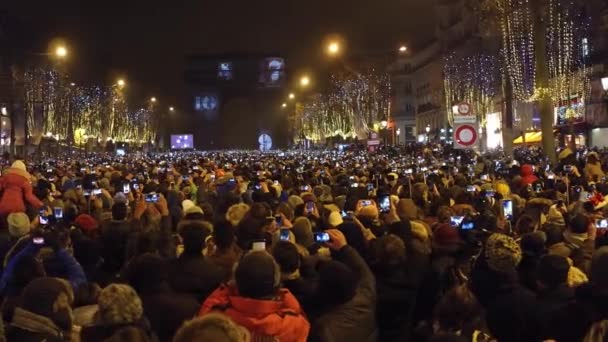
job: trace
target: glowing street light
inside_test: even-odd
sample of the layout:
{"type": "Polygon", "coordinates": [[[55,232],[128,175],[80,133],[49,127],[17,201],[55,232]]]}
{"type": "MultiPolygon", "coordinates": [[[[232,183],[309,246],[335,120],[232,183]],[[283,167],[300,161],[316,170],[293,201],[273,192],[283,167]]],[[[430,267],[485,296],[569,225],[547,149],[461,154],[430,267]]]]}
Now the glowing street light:
{"type": "Polygon", "coordinates": [[[64,46],[58,46],[55,50],[55,55],[59,58],[64,58],[68,55],[68,51],[66,47],[64,46]]]}
{"type": "Polygon", "coordinates": [[[126,84],[125,80],[121,78],[122,79],[118,79],[117,81],[117,85],[122,88],[122,86],[123,88],[126,84]]]}
{"type": "Polygon", "coordinates": [[[287,103],[283,103],[282,106],[282,108],[286,108],[287,107],[287,103]]]}
{"type": "Polygon", "coordinates": [[[385,129],[387,128],[388,124],[388,120],[386,118],[382,118],[381,122],[380,123],[382,128],[385,129]]]}
{"type": "Polygon", "coordinates": [[[310,78],[307,76],[302,76],[300,80],[300,84],[302,87],[306,87],[310,85],[310,78]]]}
{"type": "Polygon", "coordinates": [[[295,94],[294,93],[290,93],[289,95],[289,99],[293,100],[295,98],[295,94]]]}
{"type": "Polygon", "coordinates": [[[339,54],[341,49],[340,48],[340,44],[337,42],[330,42],[327,47],[327,51],[328,55],[333,56],[335,56],[339,54]]]}
{"type": "Polygon", "coordinates": [[[154,103],[157,101],[156,97],[151,97],[150,100],[153,104],[154,103]]]}
{"type": "Polygon", "coordinates": [[[404,45],[403,45],[399,48],[399,52],[402,53],[403,53],[407,52],[408,48],[404,45]]]}
{"type": "Polygon", "coordinates": [[[76,83],[72,82],[71,81],[70,86],[75,87],[76,85],[76,83]]]}
{"type": "Polygon", "coordinates": [[[169,110],[170,112],[174,112],[175,110],[175,108],[171,106],[170,108],[169,106],[169,110]]]}

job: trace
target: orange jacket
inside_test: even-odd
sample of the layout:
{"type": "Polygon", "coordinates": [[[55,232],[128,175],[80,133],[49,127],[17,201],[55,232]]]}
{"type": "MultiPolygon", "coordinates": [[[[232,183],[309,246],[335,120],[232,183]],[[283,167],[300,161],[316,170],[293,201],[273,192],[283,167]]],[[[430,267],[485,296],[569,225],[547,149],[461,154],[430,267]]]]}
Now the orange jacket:
{"type": "Polygon", "coordinates": [[[33,189],[30,180],[30,176],[27,172],[14,168],[10,168],[0,179],[0,190],[4,192],[0,200],[0,215],[4,216],[16,212],[25,212],[26,209],[24,201],[26,201],[36,210],[41,208],[43,204],[33,193],[33,189]]]}
{"type": "Polygon", "coordinates": [[[297,341],[306,342],[309,332],[310,326],[296,298],[286,289],[280,289],[278,299],[272,300],[258,300],[239,296],[235,288],[222,285],[211,294],[204,302],[199,312],[199,317],[213,311],[221,311],[228,316],[236,323],[248,329],[252,334],[276,337],[280,341],[297,341]]]}

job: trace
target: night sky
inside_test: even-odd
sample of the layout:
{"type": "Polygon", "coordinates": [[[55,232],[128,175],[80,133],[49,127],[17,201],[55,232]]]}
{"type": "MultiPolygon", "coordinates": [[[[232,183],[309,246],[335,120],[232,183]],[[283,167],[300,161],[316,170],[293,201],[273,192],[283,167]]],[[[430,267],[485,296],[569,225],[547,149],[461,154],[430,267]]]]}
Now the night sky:
{"type": "Polygon", "coordinates": [[[179,103],[183,89],[184,56],[192,54],[207,54],[231,52],[246,52],[278,53],[288,58],[289,70],[294,71],[304,68],[313,70],[322,60],[320,51],[324,37],[332,33],[338,33],[347,39],[350,51],[368,51],[394,49],[401,44],[416,47],[432,38],[433,16],[430,0],[259,0],[173,1],[107,0],[103,1],[77,0],[1,0],[0,7],[18,20],[31,39],[23,44],[32,50],[44,50],[48,41],[56,37],[63,37],[69,42],[71,55],[68,67],[75,80],[83,83],[98,79],[110,83],[119,75],[124,75],[129,82],[130,90],[141,97],[155,95],[165,102],[179,103]]]}

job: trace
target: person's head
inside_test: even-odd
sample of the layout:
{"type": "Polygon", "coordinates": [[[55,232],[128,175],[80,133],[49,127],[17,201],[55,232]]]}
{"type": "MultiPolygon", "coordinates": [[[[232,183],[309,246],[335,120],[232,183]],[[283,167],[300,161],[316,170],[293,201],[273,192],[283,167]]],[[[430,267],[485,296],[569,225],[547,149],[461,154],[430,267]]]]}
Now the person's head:
{"type": "Polygon", "coordinates": [[[575,234],[584,234],[588,232],[588,230],[590,222],[589,218],[585,215],[583,214],[578,214],[571,219],[569,224],[568,226],[568,230],[575,234]]]}
{"type": "Polygon", "coordinates": [[[98,311],[98,317],[103,324],[110,325],[126,324],[138,322],[142,318],[143,312],[143,308],[141,300],[135,291],[131,286],[122,284],[111,284],[102,290],[99,296],[98,301],[99,310],[98,311]]]}
{"type": "Polygon", "coordinates": [[[447,206],[442,206],[438,208],[437,213],[437,218],[439,223],[449,223],[450,221],[451,216],[455,216],[453,209],[447,206]]]}
{"type": "Polygon", "coordinates": [[[222,251],[227,250],[233,246],[235,241],[235,228],[228,222],[219,221],[221,222],[216,223],[212,234],[215,245],[218,250],[222,251]]]}
{"type": "Polygon", "coordinates": [[[31,224],[29,218],[25,213],[20,212],[18,213],[13,213],[9,214],[7,218],[8,230],[10,235],[15,238],[19,238],[26,235],[30,232],[31,228],[31,224]]]}
{"type": "Polygon", "coordinates": [[[412,199],[405,198],[407,199],[401,199],[398,203],[396,210],[399,217],[403,220],[416,220],[420,218],[420,209],[416,205],[412,199]]]}
{"type": "Polygon", "coordinates": [[[248,205],[244,203],[238,203],[240,204],[235,204],[229,207],[228,211],[226,213],[226,220],[233,226],[238,226],[242,219],[246,216],[250,209],[249,205],[248,205]]]}
{"type": "Polygon", "coordinates": [[[329,307],[337,306],[345,303],[352,299],[355,295],[359,280],[356,275],[348,266],[341,262],[332,260],[322,264],[319,269],[319,281],[317,293],[321,303],[329,307]]]}
{"type": "Polygon", "coordinates": [[[202,222],[198,221],[188,221],[181,225],[180,224],[179,234],[182,239],[184,247],[184,254],[189,255],[200,255],[205,245],[205,239],[209,236],[211,232],[202,222]]]}
{"type": "Polygon", "coordinates": [[[538,224],[537,220],[535,220],[532,216],[528,215],[522,215],[517,221],[515,229],[519,236],[535,231],[538,224]]]}
{"type": "Polygon", "coordinates": [[[279,241],[272,250],[272,254],[279,266],[283,275],[288,275],[292,274],[298,270],[300,266],[300,260],[301,258],[296,246],[292,243],[287,241],[279,241]]]}
{"type": "Polygon", "coordinates": [[[310,221],[307,217],[297,217],[293,223],[292,231],[295,236],[296,242],[301,245],[307,248],[308,247],[314,244],[314,240],[313,236],[312,225],[310,221]]]}
{"type": "Polygon", "coordinates": [[[261,219],[253,217],[248,215],[241,221],[236,231],[237,245],[243,250],[247,250],[251,249],[253,241],[265,239],[264,231],[264,227],[266,224],[266,218],[261,219]]]}
{"type": "Polygon", "coordinates": [[[128,213],[128,206],[124,203],[114,203],[111,209],[112,213],[112,219],[118,221],[122,221],[127,219],[128,213]]]}
{"type": "Polygon", "coordinates": [[[256,299],[269,299],[275,296],[280,286],[281,273],[279,266],[271,255],[265,251],[250,251],[241,259],[236,268],[234,273],[234,277],[239,294],[244,297],[256,299]]]}
{"type": "Polygon", "coordinates": [[[520,245],[512,238],[506,235],[498,233],[494,233],[488,238],[486,242],[484,255],[488,266],[493,271],[503,274],[514,273],[521,260],[522,256],[520,245]]]}
{"type": "Polygon", "coordinates": [[[461,330],[464,324],[478,318],[481,313],[481,307],[474,295],[466,285],[460,285],[452,288],[444,294],[435,308],[435,319],[439,325],[439,329],[444,332],[461,330]]]}
{"type": "Polygon", "coordinates": [[[173,342],[205,342],[209,341],[236,342],[245,342],[249,341],[249,332],[236,324],[228,317],[218,313],[212,313],[204,316],[193,319],[184,323],[179,329],[173,339],[173,342]]]}
{"type": "Polygon", "coordinates": [[[374,248],[369,249],[373,254],[374,263],[385,266],[402,265],[406,259],[406,249],[404,241],[394,234],[388,234],[381,237],[375,241],[374,248]]]}
{"type": "Polygon", "coordinates": [[[544,288],[549,289],[553,289],[559,286],[567,283],[570,266],[566,258],[562,256],[549,254],[542,257],[540,260],[538,267],[538,283],[544,288]]]}
{"type": "Polygon", "coordinates": [[[65,281],[57,278],[47,277],[43,277],[31,281],[24,289],[22,295],[20,308],[33,313],[50,319],[58,327],[64,331],[71,331],[73,320],[72,308],[73,294],[70,284],[65,281]]]}
{"type": "Polygon", "coordinates": [[[165,285],[168,279],[168,271],[166,261],[156,254],[147,253],[138,256],[129,263],[125,273],[126,273],[125,277],[129,284],[136,290],[138,294],[151,294],[161,289],[163,285],[165,285]]]}

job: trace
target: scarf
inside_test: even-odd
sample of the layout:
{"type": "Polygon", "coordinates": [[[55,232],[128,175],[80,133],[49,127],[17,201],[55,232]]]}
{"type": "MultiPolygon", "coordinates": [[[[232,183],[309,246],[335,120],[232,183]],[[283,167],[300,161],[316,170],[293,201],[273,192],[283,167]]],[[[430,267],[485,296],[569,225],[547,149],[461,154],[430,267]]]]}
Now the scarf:
{"type": "Polygon", "coordinates": [[[16,308],[14,314],[13,319],[11,326],[24,330],[36,333],[41,333],[54,336],[63,339],[64,335],[63,331],[58,327],[55,324],[52,320],[46,317],[32,313],[32,312],[24,310],[20,308],[16,308]]]}

